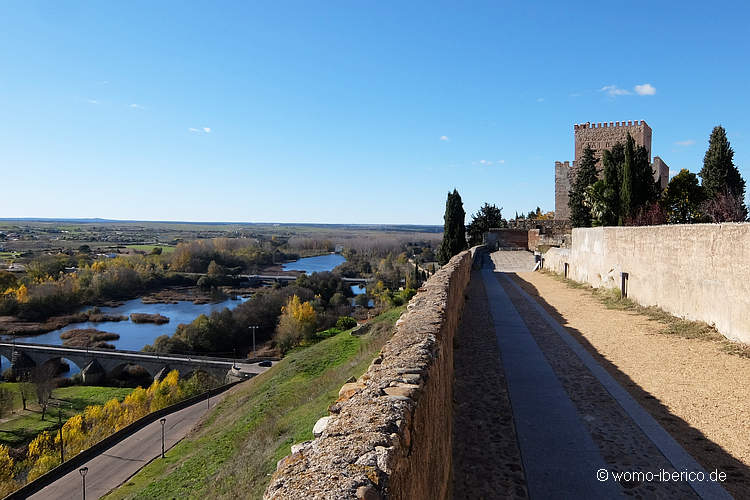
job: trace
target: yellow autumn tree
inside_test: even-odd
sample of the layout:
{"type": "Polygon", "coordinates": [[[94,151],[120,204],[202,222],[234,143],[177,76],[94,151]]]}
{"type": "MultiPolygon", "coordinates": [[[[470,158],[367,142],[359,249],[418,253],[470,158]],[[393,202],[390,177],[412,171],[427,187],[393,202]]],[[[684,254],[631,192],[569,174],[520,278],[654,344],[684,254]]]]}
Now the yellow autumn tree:
{"type": "Polygon", "coordinates": [[[274,337],[276,344],[284,353],[303,339],[310,339],[314,333],[317,320],[317,315],[311,302],[302,302],[297,295],[293,295],[282,309],[282,313],[274,337]]]}
{"type": "Polygon", "coordinates": [[[15,289],[15,295],[17,302],[22,303],[26,303],[29,299],[29,295],[28,290],[26,286],[22,284],[22,285],[15,289]]]}
{"type": "Polygon", "coordinates": [[[159,382],[155,380],[148,391],[152,394],[150,407],[151,411],[155,411],[175,403],[181,400],[182,392],[179,386],[179,374],[177,370],[172,370],[159,382]]]}
{"type": "Polygon", "coordinates": [[[10,456],[8,447],[4,445],[0,445],[0,482],[4,482],[8,481],[12,479],[13,473],[14,460],[10,456]]]}
{"type": "Polygon", "coordinates": [[[53,448],[54,440],[52,434],[48,431],[43,431],[29,444],[27,456],[29,459],[34,460],[45,454],[50,453],[53,448]]]}
{"type": "MultiPolygon", "coordinates": [[[[62,428],[63,442],[66,455],[75,455],[85,448],[86,440],[84,425],[84,419],[83,414],[77,414],[66,421],[62,428]]],[[[55,445],[59,450],[60,442],[60,433],[55,434],[55,445]]]]}
{"type": "Polygon", "coordinates": [[[18,487],[13,479],[14,467],[14,460],[10,456],[8,447],[4,445],[0,445],[0,493],[3,497],[8,495],[18,487]]]}
{"type": "Polygon", "coordinates": [[[54,454],[48,453],[38,458],[28,473],[27,478],[29,482],[39,477],[60,464],[60,459],[59,454],[54,454]]]}

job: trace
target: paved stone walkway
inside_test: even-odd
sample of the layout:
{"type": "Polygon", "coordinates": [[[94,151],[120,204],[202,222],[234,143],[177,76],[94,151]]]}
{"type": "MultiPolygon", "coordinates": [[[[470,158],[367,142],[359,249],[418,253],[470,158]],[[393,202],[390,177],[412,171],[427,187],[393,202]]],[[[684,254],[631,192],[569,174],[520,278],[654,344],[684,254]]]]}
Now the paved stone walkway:
{"type": "Polygon", "coordinates": [[[520,265],[508,251],[486,256],[483,270],[473,274],[463,319],[457,337],[454,413],[454,498],[461,498],[642,498],[730,498],[726,491],[712,481],[666,480],[644,480],[643,474],[702,473],[708,475],[634,399],[539,305],[504,273],[493,270],[506,265],[515,271],[520,265]],[[466,381],[478,383],[471,373],[481,369],[494,386],[473,387],[480,396],[463,394],[468,389],[466,381]],[[464,360],[466,347],[478,347],[484,338],[484,350],[475,352],[478,365],[472,367],[464,360]],[[495,410],[497,426],[487,426],[487,412],[495,410]],[[486,313],[489,319],[483,323],[474,316],[486,313]],[[497,453],[497,440],[506,444],[497,453]],[[621,480],[614,480],[614,474],[626,474],[621,480]],[[508,466],[515,459],[518,463],[518,469],[508,466]],[[597,474],[606,475],[606,480],[600,481],[597,474]]]}

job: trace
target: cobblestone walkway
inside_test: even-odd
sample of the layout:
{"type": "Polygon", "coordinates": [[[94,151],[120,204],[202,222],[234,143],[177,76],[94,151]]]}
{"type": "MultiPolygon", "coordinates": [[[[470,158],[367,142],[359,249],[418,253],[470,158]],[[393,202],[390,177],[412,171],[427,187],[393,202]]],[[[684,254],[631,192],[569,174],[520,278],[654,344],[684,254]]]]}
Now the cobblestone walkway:
{"type": "Polygon", "coordinates": [[[725,491],[712,482],[643,480],[641,473],[705,472],[559,325],[530,297],[501,273],[491,269],[506,264],[514,268],[518,266],[508,252],[498,252],[485,258],[484,269],[473,274],[455,352],[454,427],[454,498],[730,498],[725,491]],[[608,480],[600,481],[596,475],[599,470],[606,470],[608,480]],[[614,474],[626,473],[624,479],[615,481],[614,474]]]}

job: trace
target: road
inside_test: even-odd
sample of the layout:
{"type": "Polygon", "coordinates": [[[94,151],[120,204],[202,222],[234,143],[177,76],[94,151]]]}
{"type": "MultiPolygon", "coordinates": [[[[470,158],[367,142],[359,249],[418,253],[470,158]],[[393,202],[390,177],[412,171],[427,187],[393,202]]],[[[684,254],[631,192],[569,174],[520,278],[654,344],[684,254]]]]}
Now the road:
{"type": "MultiPolygon", "coordinates": [[[[83,465],[89,469],[86,478],[86,498],[95,499],[104,495],[124,482],[152,460],[159,459],[161,452],[161,423],[157,420],[118,443],[83,465]]],[[[207,402],[204,400],[167,416],[165,426],[165,449],[169,449],[186,436],[200,419],[208,410],[207,402]]],[[[77,499],[82,497],[82,481],[79,471],[75,470],[30,497],[39,500],[77,499]]],[[[211,398],[210,403],[212,409],[222,399],[226,392],[211,398]]]]}

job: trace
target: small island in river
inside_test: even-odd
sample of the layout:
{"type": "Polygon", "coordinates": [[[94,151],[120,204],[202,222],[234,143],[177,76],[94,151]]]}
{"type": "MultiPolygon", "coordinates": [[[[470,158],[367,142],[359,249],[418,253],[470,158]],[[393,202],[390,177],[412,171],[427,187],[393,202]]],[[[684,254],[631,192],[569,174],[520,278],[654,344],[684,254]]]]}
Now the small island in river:
{"type": "Polygon", "coordinates": [[[70,347],[89,347],[110,349],[114,349],[115,346],[106,342],[108,340],[117,340],[121,337],[119,334],[97,330],[89,327],[89,329],[71,329],[60,334],[60,338],[63,339],[63,345],[70,347]]]}

